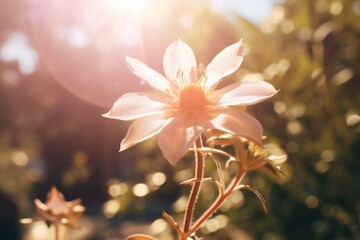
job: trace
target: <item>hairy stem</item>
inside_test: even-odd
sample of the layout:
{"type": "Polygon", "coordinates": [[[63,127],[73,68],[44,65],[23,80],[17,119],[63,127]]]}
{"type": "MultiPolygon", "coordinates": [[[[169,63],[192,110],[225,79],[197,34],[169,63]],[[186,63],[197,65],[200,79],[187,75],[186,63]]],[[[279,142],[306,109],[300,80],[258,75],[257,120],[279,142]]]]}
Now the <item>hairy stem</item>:
{"type": "MultiPolygon", "coordinates": [[[[196,202],[199,193],[202,177],[203,179],[204,171],[204,160],[203,156],[201,152],[195,151],[195,177],[198,181],[195,182],[192,186],[187,206],[184,217],[184,225],[183,229],[185,234],[189,237],[191,234],[188,235],[187,232],[189,231],[195,206],[196,202]]],[[[196,141],[195,144],[195,148],[201,148],[202,146],[202,141],[200,136],[196,141]]]]}
{"type": "Polygon", "coordinates": [[[184,237],[187,237],[198,230],[204,222],[214,214],[223,203],[234,191],[245,175],[247,170],[243,168],[243,164],[246,160],[245,149],[243,144],[239,144],[238,146],[237,144],[236,157],[238,165],[238,166],[236,174],[229,185],[225,188],[225,191],[220,191],[218,197],[215,201],[203,214],[194,224],[189,230],[185,232],[186,236],[184,237]]]}
{"type": "Polygon", "coordinates": [[[218,198],[216,200],[203,214],[194,224],[190,230],[186,233],[186,237],[190,236],[192,233],[196,232],[198,228],[200,228],[203,223],[215,213],[222,204],[233,192],[243,177],[245,176],[246,172],[242,171],[238,171],[237,175],[235,177],[231,183],[226,189],[223,194],[219,194],[218,198]]]}

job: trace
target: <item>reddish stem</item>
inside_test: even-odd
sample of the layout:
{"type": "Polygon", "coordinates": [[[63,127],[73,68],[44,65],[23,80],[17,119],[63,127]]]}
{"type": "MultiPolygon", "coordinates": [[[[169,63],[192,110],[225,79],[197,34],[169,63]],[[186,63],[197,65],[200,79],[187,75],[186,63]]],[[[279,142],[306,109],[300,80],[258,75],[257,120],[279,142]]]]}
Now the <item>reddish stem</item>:
{"type": "MultiPolygon", "coordinates": [[[[188,203],[184,217],[184,228],[183,228],[185,235],[189,231],[197,198],[199,193],[202,177],[203,179],[204,171],[204,159],[202,153],[201,153],[197,151],[195,153],[195,164],[196,164],[195,168],[196,174],[195,172],[195,177],[198,181],[195,182],[192,186],[188,203]]],[[[196,141],[195,144],[195,148],[201,148],[202,146],[202,141],[200,136],[196,141]]]]}
{"type": "Polygon", "coordinates": [[[185,239],[197,230],[207,219],[213,215],[222,204],[233,192],[235,188],[239,183],[243,177],[245,175],[246,171],[242,171],[242,169],[239,169],[239,170],[229,186],[226,189],[223,194],[220,194],[216,200],[210,207],[210,208],[205,211],[201,217],[197,220],[189,231],[185,232],[186,234],[185,239]]]}

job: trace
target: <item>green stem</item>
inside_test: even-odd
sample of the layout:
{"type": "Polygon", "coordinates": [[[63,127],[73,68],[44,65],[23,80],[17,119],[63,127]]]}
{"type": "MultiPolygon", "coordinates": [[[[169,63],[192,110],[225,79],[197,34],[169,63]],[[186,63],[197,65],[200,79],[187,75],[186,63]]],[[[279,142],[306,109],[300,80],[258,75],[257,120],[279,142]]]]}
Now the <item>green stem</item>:
{"type": "MultiPolygon", "coordinates": [[[[192,186],[187,207],[185,213],[184,221],[184,225],[183,229],[185,234],[189,237],[191,234],[188,235],[187,232],[189,231],[196,202],[199,193],[202,177],[203,179],[204,171],[204,160],[203,156],[201,152],[195,151],[195,164],[196,164],[195,168],[196,174],[195,172],[195,177],[198,181],[195,182],[192,186]]],[[[202,146],[202,141],[200,136],[196,141],[195,144],[195,148],[201,148],[202,146]]]]}

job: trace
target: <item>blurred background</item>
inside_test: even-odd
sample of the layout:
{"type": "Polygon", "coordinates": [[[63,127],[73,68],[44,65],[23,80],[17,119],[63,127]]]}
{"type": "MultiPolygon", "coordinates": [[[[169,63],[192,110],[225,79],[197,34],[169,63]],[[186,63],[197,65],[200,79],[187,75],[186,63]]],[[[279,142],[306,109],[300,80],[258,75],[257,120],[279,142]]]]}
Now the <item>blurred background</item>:
{"type": "MultiPolygon", "coordinates": [[[[173,167],[166,162],[160,153],[155,139],[151,139],[119,154],[119,145],[130,123],[110,120],[101,117],[121,95],[127,92],[147,90],[146,86],[127,69],[124,56],[136,57],[162,73],[162,56],[167,46],[179,37],[192,47],[199,61],[206,65],[223,48],[243,38],[245,46],[245,58],[240,70],[229,77],[228,81],[237,81],[248,75],[268,81],[280,90],[272,99],[247,109],[262,123],[267,137],[264,143],[283,149],[287,155],[287,161],[281,166],[286,175],[277,179],[261,171],[250,173],[244,181],[258,189],[267,201],[269,214],[264,214],[261,204],[251,192],[237,192],[226,202],[212,219],[200,229],[199,236],[206,239],[321,240],[360,239],[360,33],[360,0],[206,0],[190,1],[162,0],[90,0],[86,1],[54,0],[1,0],[0,5],[0,239],[46,239],[47,226],[38,220],[34,212],[33,198],[45,201],[47,193],[53,185],[64,193],[66,200],[81,198],[86,211],[79,224],[84,227],[71,231],[71,239],[119,239],[136,232],[146,233],[165,240],[175,236],[161,215],[162,210],[181,216],[184,210],[189,187],[179,186],[179,182],[192,177],[193,162],[191,154],[173,167]],[[31,224],[20,224],[19,219],[34,218],[31,224]]],[[[216,189],[210,184],[202,191],[195,217],[207,207],[207,202],[216,196],[216,189]]],[[[216,169],[208,169],[208,176],[216,169]]]]}

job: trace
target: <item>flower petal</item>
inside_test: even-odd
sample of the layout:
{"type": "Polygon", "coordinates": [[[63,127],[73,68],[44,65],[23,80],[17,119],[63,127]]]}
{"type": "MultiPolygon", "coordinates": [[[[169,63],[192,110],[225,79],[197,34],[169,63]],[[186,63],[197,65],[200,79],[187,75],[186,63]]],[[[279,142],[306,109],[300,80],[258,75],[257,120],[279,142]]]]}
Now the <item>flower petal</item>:
{"type": "Polygon", "coordinates": [[[196,67],[197,65],[195,56],[190,46],[183,42],[179,39],[169,45],[165,52],[163,60],[163,65],[165,74],[168,79],[175,81],[177,75],[180,69],[187,77],[189,75],[191,68],[196,67]]]}
{"type": "Polygon", "coordinates": [[[38,199],[35,199],[34,201],[35,205],[35,209],[41,211],[41,212],[45,212],[49,210],[48,206],[42,202],[38,199]]]}
{"type": "Polygon", "coordinates": [[[223,88],[219,90],[218,94],[221,94],[220,100],[219,104],[223,106],[226,105],[235,105],[246,106],[258,103],[271,97],[277,93],[277,90],[270,84],[264,81],[258,80],[242,80],[244,81],[234,83],[223,88]]]}
{"type": "Polygon", "coordinates": [[[206,68],[207,79],[205,87],[210,88],[218,82],[222,78],[236,71],[240,66],[243,60],[243,48],[242,39],[240,41],[225,48],[217,55],[215,57],[206,68]]]}
{"type": "Polygon", "coordinates": [[[169,108],[170,106],[164,103],[152,96],[146,93],[126,93],[116,101],[109,112],[103,115],[105,117],[114,119],[127,120],[132,120],[156,114],[161,112],[169,108]]]}
{"type": "Polygon", "coordinates": [[[190,119],[191,123],[187,121],[187,115],[182,115],[177,117],[159,133],[158,138],[159,147],[162,151],[164,157],[168,160],[170,164],[175,165],[179,159],[180,159],[188,152],[190,147],[194,144],[195,141],[200,135],[203,131],[205,129],[199,126],[195,126],[191,125],[193,121],[190,119]]]}
{"type": "Polygon", "coordinates": [[[228,107],[224,108],[219,108],[212,111],[217,116],[211,120],[212,128],[224,131],[247,138],[253,141],[262,146],[262,132],[263,130],[261,124],[254,118],[245,112],[234,107],[228,107]]]}
{"type": "Polygon", "coordinates": [[[128,236],[125,240],[156,240],[156,239],[148,235],[140,234],[136,234],[128,236]]]}
{"type": "Polygon", "coordinates": [[[172,111],[167,111],[167,112],[142,118],[135,121],[131,124],[125,137],[121,142],[120,151],[122,151],[130,147],[151,137],[159,133],[172,119],[172,111]]]}
{"type": "Polygon", "coordinates": [[[128,57],[126,57],[126,61],[130,70],[136,75],[146,82],[148,85],[154,88],[159,90],[164,91],[169,89],[169,83],[167,79],[162,75],[156,71],[152,69],[145,64],[139,60],[134,58],[128,57]]]}

